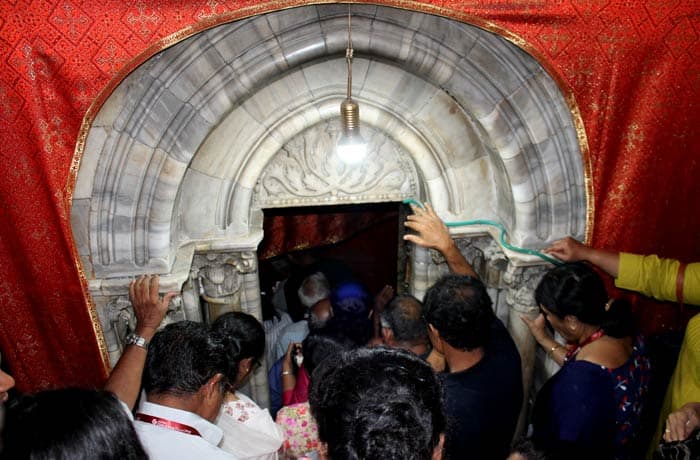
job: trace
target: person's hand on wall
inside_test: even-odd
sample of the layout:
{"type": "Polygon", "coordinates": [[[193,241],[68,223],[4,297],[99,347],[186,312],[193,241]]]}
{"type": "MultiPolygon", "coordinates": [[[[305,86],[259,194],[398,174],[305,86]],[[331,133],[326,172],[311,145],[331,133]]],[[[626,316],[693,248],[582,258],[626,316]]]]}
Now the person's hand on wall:
{"type": "Polygon", "coordinates": [[[556,241],[543,251],[565,262],[574,262],[587,259],[585,255],[590,248],[587,246],[571,237],[567,237],[556,241]]]}
{"type": "Polygon", "coordinates": [[[557,364],[562,365],[566,358],[566,348],[551,337],[546,328],[546,320],[544,315],[541,313],[533,319],[523,315],[520,316],[521,320],[525,323],[537,342],[557,364]]]}
{"type": "Polygon", "coordinates": [[[129,296],[136,318],[136,328],[135,333],[149,341],[154,335],[156,330],[166,315],[170,301],[179,293],[177,292],[169,292],[161,297],[159,293],[159,275],[143,275],[130,283],[129,290],[129,296]]]}
{"type": "Polygon", "coordinates": [[[676,411],[669,414],[666,423],[666,427],[663,438],[666,442],[679,441],[687,439],[694,430],[700,426],[700,403],[696,402],[691,402],[686,404],[676,411]]]}
{"type": "Polygon", "coordinates": [[[587,261],[597,266],[614,278],[618,278],[619,266],[619,252],[593,248],[582,243],[571,237],[567,237],[556,241],[543,251],[565,262],[587,261]]]}
{"type": "Polygon", "coordinates": [[[414,214],[407,216],[407,220],[404,225],[417,233],[415,234],[405,234],[404,239],[424,247],[435,249],[444,254],[453,245],[453,241],[446,226],[429,203],[424,203],[424,207],[422,208],[412,204],[410,206],[414,214]]]}
{"type": "Polygon", "coordinates": [[[407,216],[407,220],[404,225],[417,233],[404,235],[404,240],[412,242],[420,246],[437,250],[443,255],[451,271],[456,274],[470,276],[478,278],[478,274],[476,273],[471,265],[464,257],[457,247],[454,241],[450,235],[447,227],[434,210],[428,203],[425,203],[423,208],[410,204],[411,208],[414,214],[407,216]]]}
{"type": "Polygon", "coordinates": [[[544,316],[541,312],[536,318],[532,319],[524,315],[520,316],[523,322],[525,323],[537,342],[540,343],[546,339],[550,337],[546,330],[546,321],[544,316]]]}

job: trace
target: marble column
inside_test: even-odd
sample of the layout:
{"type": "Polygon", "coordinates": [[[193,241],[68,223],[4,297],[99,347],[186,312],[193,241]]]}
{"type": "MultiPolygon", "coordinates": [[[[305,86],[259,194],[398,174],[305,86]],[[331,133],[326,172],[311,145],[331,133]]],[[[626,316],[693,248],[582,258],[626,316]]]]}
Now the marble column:
{"type": "Polygon", "coordinates": [[[520,433],[524,431],[530,393],[533,384],[537,346],[536,342],[525,323],[521,320],[521,316],[533,318],[539,314],[539,309],[535,302],[534,291],[547,267],[542,265],[530,266],[518,266],[511,261],[502,277],[509,313],[507,327],[520,353],[522,369],[524,397],[524,403],[516,433],[520,433]]]}
{"type": "MultiPolygon", "coordinates": [[[[241,311],[252,315],[262,323],[262,310],[260,296],[259,278],[257,268],[257,252],[251,248],[238,251],[214,251],[194,256],[192,273],[200,287],[201,296],[205,303],[205,318],[212,323],[221,314],[231,311],[241,311]]],[[[266,371],[267,367],[263,365],[253,373],[250,379],[241,390],[252,398],[262,407],[269,407],[269,394],[266,371]]]]}

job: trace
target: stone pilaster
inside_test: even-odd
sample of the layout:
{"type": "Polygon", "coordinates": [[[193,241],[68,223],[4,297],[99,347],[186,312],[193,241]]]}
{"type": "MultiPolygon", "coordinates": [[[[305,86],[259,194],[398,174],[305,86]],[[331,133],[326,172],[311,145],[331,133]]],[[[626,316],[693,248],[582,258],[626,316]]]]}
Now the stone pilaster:
{"type": "Polygon", "coordinates": [[[539,313],[539,309],[535,302],[534,291],[542,276],[548,267],[544,265],[526,266],[518,266],[511,262],[507,267],[502,279],[505,290],[506,302],[509,308],[509,319],[507,323],[508,329],[520,353],[523,378],[524,405],[520,418],[517,433],[524,432],[525,419],[527,412],[527,404],[534,378],[537,344],[525,323],[521,320],[520,316],[535,318],[539,313]]]}

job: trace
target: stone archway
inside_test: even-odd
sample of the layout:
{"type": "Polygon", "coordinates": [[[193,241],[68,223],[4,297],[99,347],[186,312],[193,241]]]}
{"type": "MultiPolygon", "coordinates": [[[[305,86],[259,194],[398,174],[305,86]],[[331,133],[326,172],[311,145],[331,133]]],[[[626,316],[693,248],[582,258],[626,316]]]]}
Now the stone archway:
{"type": "MultiPolygon", "coordinates": [[[[332,157],[339,101],[344,97],[346,77],[343,59],[347,35],[345,6],[329,4],[293,8],[218,26],[169,47],[140,66],[117,87],[92,122],[81,159],[71,212],[73,232],[101,321],[111,360],[120,354],[128,278],[141,273],[163,273],[166,287],[187,286],[181,307],[170,319],[196,318],[196,273],[210,261],[236,267],[242,308],[259,315],[254,254],[262,235],[262,207],[392,201],[409,198],[428,199],[446,220],[493,219],[506,226],[512,244],[537,248],[564,234],[582,238],[586,232],[587,198],[583,160],[573,113],[556,82],[533,57],[498,35],[470,25],[435,16],[373,5],[353,5],[354,95],[360,104],[363,128],[371,135],[370,156],[361,175],[342,167],[332,157]],[[365,181],[348,188],[349,178],[360,176],[365,181]],[[334,174],[319,174],[318,167],[333,168],[334,174]],[[294,187],[278,187],[286,179],[294,181],[294,187]]],[[[438,272],[427,251],[416,251],[414,292],[420,294],[438,272]]],[[[505,251],[510,273],[540,262],[505,251]]],[[[479,238],[487,229],[464,227],[455,234],[479,238]]],[[[520,350],[535,350],[523,337],[520,350]]],[[[511,288],[511,299],[527,298],[511,288]]]]}

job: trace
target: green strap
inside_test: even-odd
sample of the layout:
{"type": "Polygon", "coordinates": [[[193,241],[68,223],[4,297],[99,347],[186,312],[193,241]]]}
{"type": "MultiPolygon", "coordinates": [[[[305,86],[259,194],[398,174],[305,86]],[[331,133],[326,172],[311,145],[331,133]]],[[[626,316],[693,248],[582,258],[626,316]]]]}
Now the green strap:
{"type": "MultiPolygon", "coordinates": [[[[536,256],[546,261],[555,265],[561,265],[562,262],[543,253],[535,250],[513,246],[506,241],[506,228],[501,224],[494,221],[483,219],[476,219],[478,220],[473,220],[454,222],[445,222],[446,227],[457,227],[475,225],[488,225],[500,229],[500,242],[503,247],[515,252],[536,256]]],[[[416,200],[411,198],[403,199],[403,204],[411,204],[423,208],[422,204],[416,200]]]]}

